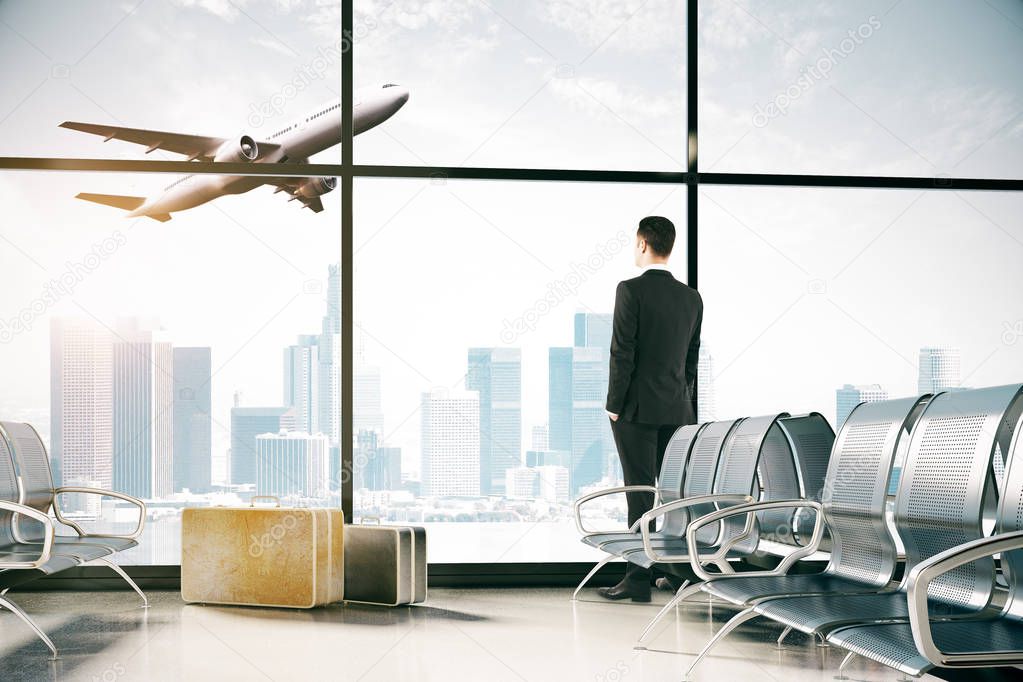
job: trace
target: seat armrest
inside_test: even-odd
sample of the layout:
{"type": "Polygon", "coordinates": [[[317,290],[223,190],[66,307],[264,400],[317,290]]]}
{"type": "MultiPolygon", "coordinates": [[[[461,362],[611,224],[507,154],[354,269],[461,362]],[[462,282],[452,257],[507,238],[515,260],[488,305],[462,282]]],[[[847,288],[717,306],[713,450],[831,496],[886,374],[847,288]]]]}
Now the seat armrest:
{"type": "Polygon", "coordinates": [[[136,539],[142,534],[146,518],[146,508],[145,503],[137,498],[119,492],[95,488],[83,487],[59,487],[54,490],[54,499],[53,508],[56,519],[61,523],[70,526],[82,537],[112,537],[128,539],[136,539]],[[82,494],[92,494],[111,497],[132,503],[139,508],[139,521],[134,531],[129,534],[91,534],[87,532],[72,520],[66,518],[62,515],[57,499],[58,495],[71,493],[82,494]]]}
{"type": "Polygon", "coordinates": [[[715,503],[726,503],[739,504],[752,502],[753,498],[749,495],[733,494],[713,494],[711,495],[695,496],[663,504],[643,514],[637,523],[642,534],[644,552],[654,563],[689,563],[689,557],[681,558],[668,558],[658,554],[652,547],[649,528],[650,522],[673,511],[700,504],[715,503]]]}
{"type": "Polygon", "coordinates": [[[594,531],[586,529],[583,523],[581,515],[581,509],[582,505],[594,499],[613,494],[617,494],[631,492],[649,492],[655,494],[655,506],[660,503],[662,489],[648,485],[630,485],[613,487],[589,493],[576,499],[574,503],[574,511],[575,521],[578,531],[585,536],[593,534],[601,531],[594,531]]]}
{"type": "Polygon", "coordinates": [[[687,542],[692,570],[703,581],[724,577],[754,577],[783,575],[799,560],[816,552],[822,540],[824,528],[824,517],[821,504],[813,500],[799,499],[756,502],[732,507],[711,513],[694,520],[687,526],[687,542]],[[747,521],[743,532],[735,541],[745,537],[751,529],[755,512],[769,510],[787,508],[809,508],[815,510],[815,525],[810,541],[806,546],[784,557],[777,567],[769,571],[757,571],[740,573],[710,574],[705,571],[704,562],[721,564],[734,542],[724,545],[711,555],[699,556],[695,537],[699,529],[734,515],[747,514],[747,521]]]}
{"type": "Polygon", "coordinates": [[[50,559],[54,537],[54,529],[51,517],[33,508],[17,503],[0,500],[0,509],[11,512],[16,515],[20,514],[31,518],[41,523],[44,528],[44,536],[40,555],[36,560],[29,562],[8,562],[0,561],[0,570],[15,569],[36,569],[47,563],[50,559]]]}
{"type": "Polygon", "coordinates": [[[931,582],[939,576],[949,571],[982,558],[1007,551],[1023,549],[1023,531],[1013,531],[967,542],[939,553],[916,565],[909,573],[907,594],[910,622],[914,641],[919,651],[936,666],[947,667],[968,666],[972,664],[1006,665],[1023,663],[1023,651],[996,651],[954,654],[942,652],[934,642],[928,611],[928,589],[931,582]]]}

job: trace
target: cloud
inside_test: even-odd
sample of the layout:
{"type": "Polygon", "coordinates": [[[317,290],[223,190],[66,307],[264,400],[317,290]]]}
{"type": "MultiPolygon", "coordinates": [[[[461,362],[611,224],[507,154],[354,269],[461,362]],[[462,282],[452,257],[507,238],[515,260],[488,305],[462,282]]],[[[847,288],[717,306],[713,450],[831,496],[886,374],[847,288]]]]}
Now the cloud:
{"type": "Polygon", "coordinates": [[[292,50],[288,48],[279,41],[271,38],[254,36],[249,39],[254,44],[286,56],[290,58],[294,58],[295,54],[292,50]]]}
{"type": "Polygon", "coordinates": [[[174,3],[182,7],[189,8],[198,8],[227,21],[232,21],[237,18],[240,13],[238,7],[246,5],[246,0],[173,0],[174,3]]]}
{"type": "Polygon", "coordinates": [[[648,2],[644,0],[550,0],[538,4],[539,20],[575,34],[582,42],[594,47],[600,46],[627,52],[647,52],[668,47],[679,47],[680,41],[684,39],[684,17],[683,2],[648,2]]]}

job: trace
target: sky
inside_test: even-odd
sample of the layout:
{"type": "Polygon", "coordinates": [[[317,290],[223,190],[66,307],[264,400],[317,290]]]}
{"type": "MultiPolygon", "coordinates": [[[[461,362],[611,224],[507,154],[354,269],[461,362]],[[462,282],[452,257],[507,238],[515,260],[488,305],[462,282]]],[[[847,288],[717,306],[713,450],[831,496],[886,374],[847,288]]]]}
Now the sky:
{"type": "MultiPolygon", "coordinates": [[[[718,417],[817,410],[834,419],[834,389],[844,383],[883,383],[895,396],[914,392],[916,352],[923,345],[960,345],[966,384],[983,385],[1022,379],[1023,365],[1023,197],[1006,193],[703,187],[700,198],[700,288],[707,306],[703,338],[714,357],[718,417]]],[[[1023,166],[1023,3],[1008,1],[761,2],[700,2],[700,169],[706,171],[1015,177],[1023,166]]],[[[395,117],[354,141],[358,163],[674,170],[684,168],[685,118],[684,10],[681,2],[590,0],[515,2],[357,0],[355,87],[395,81],[410,87],[411,99],[395,117]]],[[[575,311],[611,312],[615,283],[635,275],[628,244],[640,216],[666,214],[684,233],[685,188],[656,185],[359,179],[355,185],[356,316],[367,359],[382,369],[386,442],[417,452],[419,394],[433,387],[459,385],[470,346],[515,345],[523,348],[523,433],[546,420],[546,348],[569,343],[575,311]],[[549,310],[537,302],[574,274],[573,285],[549,310]],[[536,320],[525,333],[501,335],[518,318],[536,320]]],[[[320,215],[300,210],[264,188],[182,213],[166,224],[124,219],[116,210],[74,200],[78,191],[147,195],[171,183],[172,175],[0,172],[1,321],[18,316],[44,287],[109,237],[120,245],[0,351],[5,412],[36,414],[48,408],[48,315],[73,315],[106,320],[125,314],[157,315],[176,344],[213,346],[215,449],[225,449],[232,394],[241,390],[246,405],[280,402],[281,349],[298,335],[319,330],[326,266],[339,260],[339,196],[327,195],[320,215]]],[[[0,1],[0,155],[144,158],[141,148],[56,127],[64,119],[217,135],[268,133],[339,93],[338,3],[306,0],[157,0],[81,3],[0,1]],[[252,112],[264,102],[280,103],[272,117],[253,126],[252,112]],[[305,73],[302,88],[285,87],[305,73]]],[[[685,279],[683,243],[673,258],[677,278],[685,279]]],[[[339,147],[312,160],[339,162],[339,147]]]]}

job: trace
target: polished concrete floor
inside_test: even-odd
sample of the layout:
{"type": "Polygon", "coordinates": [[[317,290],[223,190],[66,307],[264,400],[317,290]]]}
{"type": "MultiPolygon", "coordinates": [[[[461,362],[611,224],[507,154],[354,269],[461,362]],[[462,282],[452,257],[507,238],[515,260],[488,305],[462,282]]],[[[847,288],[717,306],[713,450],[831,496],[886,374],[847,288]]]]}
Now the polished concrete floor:
{"type": "MultiPolygon", "coordinates": [[[[151,608],[141,609],[133,592],[40,592],[9,595],[45,629],[62,653],[57,661],[50,661],[47,648],[9,611],[0,612],[0,681],[78,680],[108,682],[183,680],[187,682],[249,680],[358,680],[391,682],[409,680],[630,682],[680,680],[694,653],[734,611],[719,604],[694,603],[678,609],[678,618],[668,618],[645,652],[633,650],[633,639],[670,595],[656,592],[654,604],[600,602],[592,590],[585,590],[582,601],[570,602],[571,590],[562,588],[520,589],[432,589],[425,605],[393,609],[341,604],[309,611],[183,605],[177,592],[150,591],[151,608]]],[[[694,680],[814,682],[834,679],[843,652],[817,646],[803,635],[792,635],[784,648],[775,647],[779,627],[753,621],[725,640],[697,671],[694,680]]],[[[900,674],[860,659],[849,668],[852,680],[899,680],[900,674]]]]}

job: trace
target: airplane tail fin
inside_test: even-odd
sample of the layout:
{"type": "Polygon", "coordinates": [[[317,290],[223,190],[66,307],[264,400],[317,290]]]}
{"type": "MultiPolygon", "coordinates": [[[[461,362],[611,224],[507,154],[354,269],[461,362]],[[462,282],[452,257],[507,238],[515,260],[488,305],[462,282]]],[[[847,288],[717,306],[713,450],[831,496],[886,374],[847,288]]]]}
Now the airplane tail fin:
{"type": "MultiPolygon", "coordinates": [[[[128,211],[133,211],[141,206],[146,200],[141,197],[87,193],[79,193],[76,198],[128,211]]],[[[167,222],[172,218],[168,212],[161,214],[147,214],[147,216],[161,222],[167,222]]]]}

